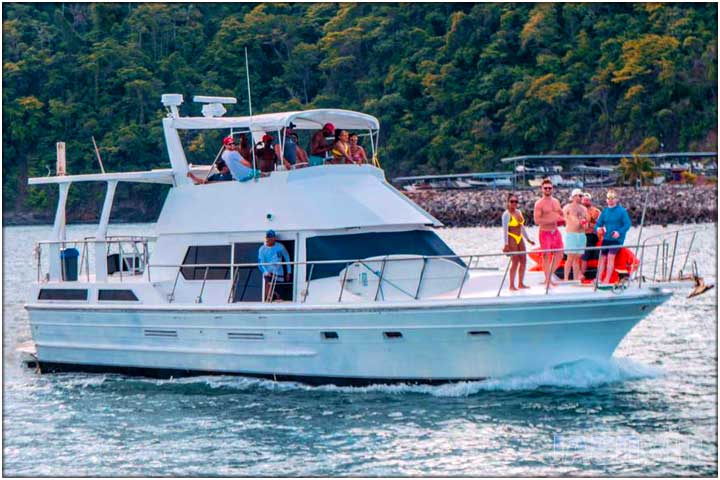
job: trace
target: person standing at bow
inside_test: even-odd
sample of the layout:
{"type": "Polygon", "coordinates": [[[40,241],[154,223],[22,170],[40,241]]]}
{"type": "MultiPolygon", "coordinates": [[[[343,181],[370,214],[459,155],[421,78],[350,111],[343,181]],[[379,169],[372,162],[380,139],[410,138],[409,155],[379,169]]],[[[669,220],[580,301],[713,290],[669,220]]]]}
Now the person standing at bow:
{"type": "Polygon", "coordinates": [[[502,225],[505,242],[503,252],[512,254],[510,260],[511,264],[509,270],[509,290],[514,291],[518,289],[530,288],[524,282],[524,278],[526,267],[526,256],[524,252],[526,251],[524,240],[527,240],[532,246],[536,243],[530,239],[524,226],[525,221],[522,213],[518,208],[519,197],[512,192],[508,197],[507,204],[507,208],[502,216],[502,225]],[[515,280],[516,276],[518,280],[517,289],[515,286],[515,280]]]}
{"type": "Polygon", "coordinates": [[[550,286],[557,286],[556,282],[552,282],[552,276],[562,256],[563,244],[562,235],[558,228],[558,223],[563,219],[562,208],[559,201],[552,196],[554,187],[550,179],[545,178],[542,183],[542,197],[536,201],[534,208],[534,221],[539,227],[539,241],[541,250],[552,250],[552,252],[543,252],[543,268],[545,276],[545,285],[550,286]]]}
{"type": "Polygon", "coordinates": [[[597,233],[603,235],[602,247],[611,247],[606,249],[601,250],[600,259],[598,265],[598,276],[599,282],[605,283],[609,283],[615,268],[615,258],[624,242],[626,234],[631,226],[631,221],[627,210],[618,203],[617,195],[614,190],[608,190],[606,197],[608,207],[602,211],[597,221],[595,229],[597,233]]]}
{"type": "Polygon", "coordinates": [[[581,268],[580,258],[586,246],[585,227],[588,221],[588,214],[587,210],[581,203],[582,195],[582,191],[576,187],[571,193],[571,202],[566,205],[563,209],[563,214],[565,222],[565,251],[567,255],[564,268],[564,280],[569,282],[569,277],[572,270],[574,280],[584,280],[581,268]]]}

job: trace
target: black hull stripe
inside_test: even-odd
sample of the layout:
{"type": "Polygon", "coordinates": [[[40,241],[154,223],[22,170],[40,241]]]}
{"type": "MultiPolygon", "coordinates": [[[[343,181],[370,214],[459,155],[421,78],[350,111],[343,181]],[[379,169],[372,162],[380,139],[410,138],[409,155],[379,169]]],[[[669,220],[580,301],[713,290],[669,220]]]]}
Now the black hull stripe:
{"type": "MultiPolygon", "coordinates": [[[[469,381],[477,381],[486,380],[482,378],[434,379],[372,378],[312,376],[263,373],[227,372],[175,369],[94,365],[46,362],[39,362],[40,372],[44,374],[49,373],[77,372],[90,373],[107,373],[120,374],[137,377],[144,377],[156,379],[180,378],[198,376],[241,376],[287,382],[297,382],[313,386],[329,385],[358,387],[374,385],[406,384],[413,385],[437,385],[469,381]]],[[[30,361],[25,364],[30,368],[37,368],[38,364],[34,361],[30,361]]]]}

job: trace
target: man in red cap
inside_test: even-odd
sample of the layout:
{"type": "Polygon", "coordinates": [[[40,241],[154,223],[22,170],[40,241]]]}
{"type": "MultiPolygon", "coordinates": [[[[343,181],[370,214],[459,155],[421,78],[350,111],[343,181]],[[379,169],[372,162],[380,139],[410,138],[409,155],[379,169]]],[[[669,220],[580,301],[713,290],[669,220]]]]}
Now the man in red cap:
{"type": "Polygon", "coordinates": [[[335,126],[331,123],[326,123],[323,127],[312,136],[311,141],[310,156],[309,160],[311,165],[321,165],[325,162],[326,152],[332,151],[333,145],[326,142],[327,137],[333,137],[335,132],[335,126]]]}

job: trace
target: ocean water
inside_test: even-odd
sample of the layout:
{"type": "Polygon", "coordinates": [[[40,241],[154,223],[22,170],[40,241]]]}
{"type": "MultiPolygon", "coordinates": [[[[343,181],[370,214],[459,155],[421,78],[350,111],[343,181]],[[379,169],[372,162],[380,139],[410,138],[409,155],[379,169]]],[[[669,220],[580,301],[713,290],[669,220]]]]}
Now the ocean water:
{"type": "MultiPolygon", "coordinates": [[[[33,242],[50,236],[50,227],[6,227],[3,232],[3,474],[7,476],[423,476],[535,476],[588,475],[629,476],[717,476],[717,290],[690,300],[684,287],[633,330],[607,362],[584,361],[522,376],[437,386],[383,386],[360,388],[316,387],[228,376],[157,380],[111,375],[69,374],[39,375],[21,366],[15,346],[30,339],[27,315],[22,307],[27,298],[27,285],[34,280],[33,242]]],[[[465,228],[439,231],[460,254],[499,248],[499,228],[465,228]]],[[[712,223],[695,239],[699,269],[714,283],[717,264],[717,226],[712,223]]],[[[147,225],[116,226],[111,232],[146,233],[147,225]]],[[[70,236],[92,235],[92,226],[70,226],[70,236]]],[[[643,237],[665,231],[662,227],[646,227],[643,237]]],[[[632,231],[628,243],[638,236],[632,231]]]]}

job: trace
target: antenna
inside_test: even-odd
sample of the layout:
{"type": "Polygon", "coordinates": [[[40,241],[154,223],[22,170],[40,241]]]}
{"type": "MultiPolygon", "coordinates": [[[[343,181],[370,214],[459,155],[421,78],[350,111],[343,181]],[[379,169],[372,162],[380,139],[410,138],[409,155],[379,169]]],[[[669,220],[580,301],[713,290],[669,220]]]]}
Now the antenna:
{"type": "Polygon", "coordinates": [[[91,136],[97,158],[100,166],[100,168],[103,174],[105,173],[104,167],[102,161],[99,150],[96,143],[94,136],[91,136]]]}
{"type": "Polygon", "coordinates": [[[251,90],[250,86],[249,65],[248,58],[247,47],[244,47],[246,68],[246,75],[248,95],[248,103],[250,120],[249,121],[249,129],[250,141],[253,164],[253,170],[256,170],[255,142],[253,137],[252,122],[252,113],[251,90]]]}

